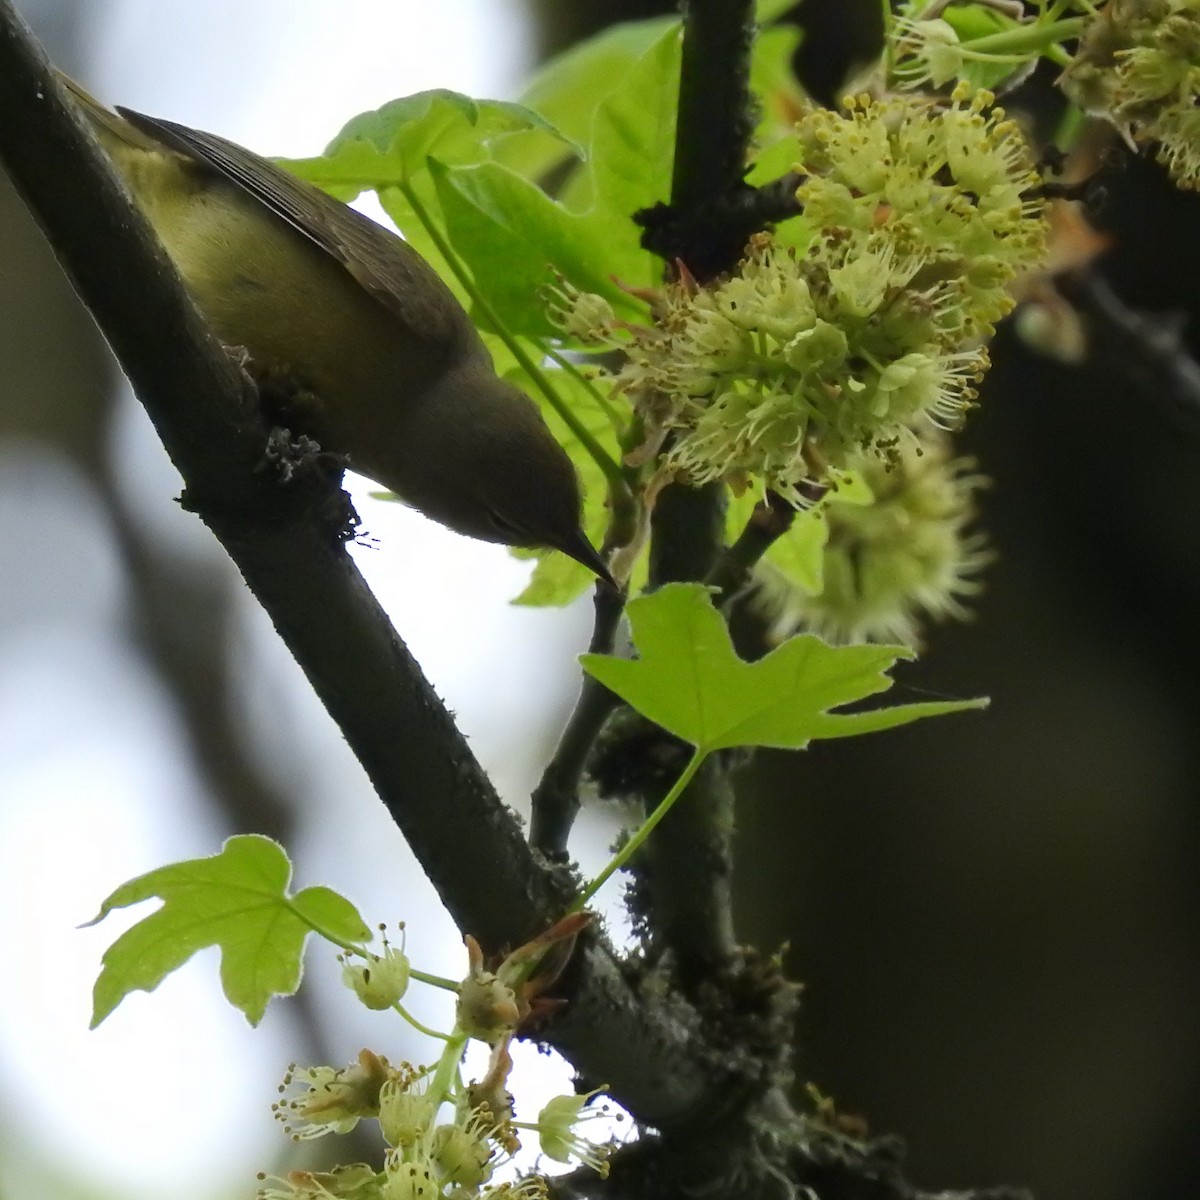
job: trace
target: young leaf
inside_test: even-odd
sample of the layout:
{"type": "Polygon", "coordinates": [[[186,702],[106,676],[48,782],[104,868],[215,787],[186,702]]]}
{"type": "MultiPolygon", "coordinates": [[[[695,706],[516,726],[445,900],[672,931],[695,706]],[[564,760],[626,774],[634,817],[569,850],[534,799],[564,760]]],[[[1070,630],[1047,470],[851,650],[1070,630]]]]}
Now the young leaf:
{"type": "Polygon", "coordinates": [[[925,717],[986,706],[985,700],[916,703],[844,714],[829,712],[888,689],[893,681],[885,674],[899,659],[914,657],[907,647],[863,645],[833,647],[810,635],[794,636],[757,662],[747,663],[736,656],[725,624],[704,587],[694,584],[672,584],[627,605],[632,634],[641,658],[630,661],[593,653],[580,657],[585,669],[642,714],[705,753],[736,746],[762,746],[800,750],[812,739],[851,736],[898,726],[925,717]]]}
{"type": "Polygon", "coordinates": [[[543,337],[562,335],[548,322],[541,305],[541,290],[551,279],[548,267],[552,264],[580,290],[603,293],[618,310],[634,317],[640,310],[613,280],[642,288],[660,281],[661,264],[640,245],[641,232],[632,214],[668,196],[676,116],[680,49],[678,22],[670,22],[631,64],[595,109],[589,146],[586,195],[573,196],[587,205],[586,212],[554,200],[508,167],[493,162],[453,163],[434,151],[429,162],[446,231],[479,287],[514,332],[543,337]]]}
{"type": "MultiPolygon", "coordinates": [[[[556,201],[521,196],[513,183],[492,172],[482,171],[468,183],[465,175],[454,179],[462,201],[469,201],[479,210],[471,220],[477,223],[481,214],[505,225],[503,205],[518,201],[516,225],[523,227],[521,257],[526,269],[551,261],[575,281],[572,262],[587,268],[579,277],[594,279],[588,288],[609,295],[619,309],[630,307],[625,293],[612,294],[611,275],[630,286],[649,287],[661,282],[661,263],[640,247],[641,230],[633,220],[633,213],[668,197],[676,117],[680,56],[680,22],[672,20],[627,26],[596,41],[580,61],[587,69],[572,80],[569,66],[554,73],[528,93],[527,100],[541,106],[577,138],[587,137],[587,168],[573,174],[556,201]],[[553,254],[565,241],[572,249],[562,263],[553,254]],[[602,86],[590,87],[593,72],[604,77],[602,86]]],[[[537,165],[514,149],[511,139],[495,156],[517,179],[537,170],[537,165]]],[[[494,228],[510,241],[509,233],[494,228]]]]}
{"type": "Polygon", "coordinates": [[[406,183],[425,170],[426,158],[434,156],[444,163],[467,164],[488,161],[493,143],[511,134],[535,131],[562,141],[566,150],[577,153],[580,149],[558,132],[551,123],[530,108],[506,101],[476,100],[451,90],[437,89],[400,98],[350,119],[320,157],[296,160],[279,160],[282,166],[346,200],[365,190],[406,183]]]}
{"type": "MultiPolygon", "coordinates": [[[[681,29],[673,23],[632,66],[620,86],[610,92],[597,109],[588,151],[593,205],[586,216],[598,246],[639,246],[641,230],[632,219],[635,212],[668,198],[673,158],[680,72],[681,29]]],[[[657,268],[648,252],[643,252],[644,268],[624,281],[647,286],[657,282],[657,268]]]]}
{"type": "Polygon", "coordinates": [[[163,901],[162,907],[126,931],[106,950],[93,994],[93,1028],[106,1018],[125,997],[134,990],[150,991],[203,947],[218,945],[221,949],[221,980],[226,997],[256,1025],[272,996],[295,993],[301,979],[303,942],[309,933],[317,930],[339,944],[367,942],[373,935],[351,902],[325,887],[308,887],[290,897],[286,891],[293,868],[284,850],[275,841],[255,834],[230,837],[218,855],[164,866],[120,885],[103,903],[93,925],[113,911],[156,896],[163,901]]]}
{"type": "Polygon", "coordinates": [[[769,548],[766,559],[790,581],[798,585],[809,594],[820,594],[824,581],[824,550],[830,534],[826,510],[822,508],[811,508],[797,514],[790,529],[769,548]]]}
{"type": "MultiPolygon", "coordinates": [[[[585,146],[590,142],[593,118],[599,102],[626,79],[635,62],[671,27],[679,28],[678,18],[660,17],[615,25],[556,56],[540,68],[520,98],[522,104],[539,112],[566,136],[585,146]]],[[[527,178],[539,178],[564,160],[563,148],[544,138],[509,139],[497,149],[496,159],[527,178]]]]}
{"type": "Polygon", "coordinates": [[[565,153],[579,153],[579,148],[532,109],[505,101],[479,100],[442,88],[403,97],[349,120],[321,157],[297,160],[279,160],[282,166],[347,202],[365,191],[376,190],[385,210],[405,236],[452,287],[451,275],[413,209],[404,191],[414,192],[435,217],[440,215],[426,164],[431,155],[446,164],[465,165],[489,161],[496,146],[525,134],[561,142],[565,153]]]}
{"type": "Polygon", "coordinates": [[[446,231],[475,284],[513,334],[561,339],[563,333],[548,319],[545,290],[554,283],[553,267],[580,291],[602,294],[619,310],[638,311],[628,294],[615,285],[608,275],[638,271],[643,254],[634,242],[625,247],[596,245],[584,219],[568,211],[533,184],[504,167],[489,162],[471,167],[451,167],[431,159],[428,164],[445,218],[446,231]]]}

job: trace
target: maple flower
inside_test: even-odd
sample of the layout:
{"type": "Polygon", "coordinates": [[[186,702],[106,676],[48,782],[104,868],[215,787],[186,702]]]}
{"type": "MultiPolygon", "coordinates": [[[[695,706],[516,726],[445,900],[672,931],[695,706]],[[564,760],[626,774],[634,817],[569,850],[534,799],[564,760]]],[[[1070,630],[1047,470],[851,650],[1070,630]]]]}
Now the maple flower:
{"type": "Polygon", "coordinates": [[[585,1106],[604,1089],[598,1088],[586,1093],[556,1096],[541,1109],[536,1125],[541,1149],[550,1158],[561,1163],[578,1163],[591,1168],[604,1177],[608,1175],[610,1146],[597,1146],[578,1133],[576,1127],[590,1120],[605,1118],[607,1114],[604,1109],[594,1109],[584,1112],[585,1106]]]}
{"type": "Polygon", "coordinates": [[[424,1161],[401,1158],[393,1151],[386,1160],[380,1195],[382,1200],[432,1200],[444,1193],[436,1181],[430,1165],[424,1161]]]}
{"type": "Polygon", "coordinates": [[[442,1183],[475,1190],[489,1180],[497,1164],[497,1151],[491,1143],[495,1138],[494,1121],[488,1109],[484,1108],[470,1111],[460,1121],[439,1125],[433,1132],[432,1151],[442,1183]]]}
{"type": "Polygon", "coordinates": [[[924,265],[921,257],[870,234],[850,234],[802,257],[776,248],[768,238],[757,238],[737,275],[691,297],[680,287],[671,294],[661,333],[642,342],[621,374],[626,389],[642,398],[645,415],[675,433],[666,461],[669,471],[694,483],[755,477],[799,507],[827,473],[868,448],[887,459],[915,423],[954,427],[976,397],[975,386],[989,362],[982,347],[964,348],[938,330],[940,285],[928,283],[916,292],[909,286],[924,265]],[[712,337],[695,337],[697,324],[708,333],[722,316],[734,332],[752,340],[735,363],[707,353],[712,337]]]}
{"type": "Polygon", "coordinates": [[[373,1010],[384,1010],[390,1008],[402,998],[409,986],[410,962],[403,949],[392,946],[385,938],[382,955],[368,954],[362,964],[343,957],[343,982],[353,990],[364,1005],[373,1010]]]}
{"type": "Polygon", "coordinates": [[[598,294],[581,292],[565,279],[560,277],[558,286],[547,290],[550,306],[550,316],[568,335],[586,341],[600,340],[617,326],[616,315],[610,303],[598,294]]]}
{"type": "Polygon", "coordinates": [[[468,1110],[460,1104],[455,1120],[433,1125],[434,1110],[428,1107],[429,1120],[421,1126],[414,1122],[410,1134],[395,1142],[386,1155],[384,1195],[387,1200],[437,1195],[474,1196],[491,1177],[496,1167],[509,1160],[504,1144],[508,1139],[487,1108],[468,1110]]]}
{"type": "Polygon", "coordinates": [[[513,1097],[506,1087],[507,1080],[513,1066],[508,1039],[503,1039],[493,1045],[487,1071],[482,1079],[470,1083],[465,1091],[465,1101],[471,1110],[486,1110],[494,1127],[493,1136],[508,1154],[515,1153],[521,1146],[512,1124],[514,1114],[513,1097]]]}
{"type": "Polygon", "coordinates": [[[382,1177],[368,1164],[350,1164],[337,1167],[328,1172],[292,1171],[285,1177],[270,1177],[260,1173],[259,1180],[262,1185],[256,1193],[256,1200],[384,1200],[381,1189],[382,1177]]]}
{"type": "Polygon", "coordinates": [[[479,1193],[480,1200],[548,1200],[549,1187],[545,1178],[536,1174],[514,1182],[504,1182],[486,1187],[479,1193]]]}
{"type": "Polygon", "coordinates": [[[805,248],[779,245],[767,234],[752,237],[744,259],[731,274],[701,286],[686,273],[649,297],[651,324],[607,323],[595,342],[626,353],[613,385],[632,400],[646,433],[643,454],[662,448],[661,474],[693,484],[724,482],[738,492],[766,487],[800,509],[825,492],[839,473],[867,454],[894,465],[903,449],[940,430],[956,428],[972,405],[989,362],[984,343],[1015,303],[1009,285],[1046,258],[1046,226],[1034,160],[1022,134],[989,94],[959,85],[947,99],[851,96],[840,112],[816,109],[803,112],[797,129],[803,157],[798,197],[813,235],[805,248]]]}
{"type": "MultiPolygon", "coordinates": [[[[487,966],[482,949],[473,937],[466,935],[464,939],[468,952],[469,971],[459,988],[456,1012],[458,1029],[469,1036],[496,1046],[505,1042],[525,1020],[537,1018],[555,1009],[561,1003],[540,995],[556,981],[571,956],[578,936],[592,920],[591,914],[575,912],[567,914],[522,945],[510,951],[492,971],[487,966]]],[[[503,1054],[494,1057],[492,1067],[500,1069],[505,1059],[503,1054]]]]}
{"type": "Polygon", "coordinates": [[[957,301],[949,336],[987,332],[1013,305],[1005,286],[1019,273],[1037,266],[1046,254],[1046,226],[1034,157],[1018,126],[995,103],[991,93],[959,84],[946,103],[907,95],[876,99],[865,95],[846,98],[842,112],[814,108],[803,115],[797,131],[805,151],[803,170],[808,173],[796,192],[807,218],[823,230],[854,229],[893,244],[898,254],[916,256],[921,264],[907,282],[915,292],[940,281],[950,281],[957,301]]]}
{"type": "Polygon", "coordinates": [[[312,1139],[332,1132],[345,1133],[352,1129],[361,1118],[378,1116],[380,1092],[388,1077],[390,1068],[386,1059],[364,1048],[355,1064],[342,1068],[323,1066],[299,1068],[293,1063],[288,1069],[279,1090],[284,1097],[272,1106],[276,1118],[284,1123],[285,1129],[294,1140],[312,1139]],[[296,1089],[292,1096],[286,1095],[290,1088],[296,1089]]]}
{"type": "Polygon", "coordinates": [[[379,1095],[378,1116],[382,1136],[391,1147],[406,1147],[414,1144],[426,1137],[434,1122],[438,1107],[425,1088],[425,1074],[410,1067],[406,1070],[393,1071],[382,1085],[379,1095]]]}
{"type": "Polygon", "coordinates": [[[965,64],[965,57],[957,32],[948,22],[940,18],[922,20],[897,16],[895,24],[901,35],[897,44],[899,59],[895,72],[903,87],[918,88],[928,85],[938,89],[959,76],[965,64]]]}
{"type": "Polygon", "coordinates": [[[459,989],[456,1011],[457,1027],[471,1037],[494,1045],[516,1028],[522,1013],[515,986],[520,973],[505,969],[508,961],[497,971],[488,970],[485,966],[482,951],[476,941],[468,935],[465,941],[468,948],[469,970],[459,989]]]}

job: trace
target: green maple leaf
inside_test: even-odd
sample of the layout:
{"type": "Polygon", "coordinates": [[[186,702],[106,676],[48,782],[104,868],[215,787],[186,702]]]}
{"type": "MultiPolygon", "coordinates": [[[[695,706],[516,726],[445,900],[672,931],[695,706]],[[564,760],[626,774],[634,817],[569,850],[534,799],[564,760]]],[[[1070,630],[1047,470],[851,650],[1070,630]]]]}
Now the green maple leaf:
{"type": "Polygon", "coordinates": [[[706,753],[735,746],[760,746],[799,750],[816,738],[844,737],[886,729],[924,718],[987,705],[985,700],[943,701],[906,704],[844,714],[829,712],[887,690],[893,682],[886,673],[900,659],[914,657],[908,647],[867,645],[831,646],[811,635],[794,636],[753,664],[737,657],[727,629],[704,587],[692,584],[672,584],[628,604],[628,613],[639,658],[633,661],[591,653],[580,658],[585,669],[643,715],[706,753]]]}
{"type": "Polygon", "coordinates": [[[886,673],[899,659],[915,656],[907,646],[831,646],[810,635],[794,636],[756,662],[748,663],[737,657],[724,621],[713,606],[708,589],[699,584],[671,584],[629,603],[627,610],[639,658],[633,661],[595,653],[581,656],[583,668],[646,717],[695,747],[694,753],[667,795],[574,901],[573,910],[581,910],[611,876],[631,859],[684,791],[710,753],[739,745],[800,749],[814,739],[850,736],[887,729],[926,717],[986,706],[986,700],[924,702],[843,713],[831,711],[887,690],[893,682],[886,673]]]}
{"type": "Polygon", "coordinates": [[[295,993],[301,979],[303,943],[310,932],[319,932],[341,946],[369,941],[373,935],[351,902],[326,887],[309,887],[289,896],[287,890],[293,868],[284,850],[274,840],[253,834],[229,838],[218,855],[164,866],[120,885],[103,903],[93,925],[113,911],[157,896],[164,905],[121,935],[102,956],[102,969],[94,987],[92,1029],[105,1019],[128,994],[135,990],[151,991],[199,950],[215,944],[221,948],[221,982],[227,999],[256,1025],[272,996],[295,993]]]}

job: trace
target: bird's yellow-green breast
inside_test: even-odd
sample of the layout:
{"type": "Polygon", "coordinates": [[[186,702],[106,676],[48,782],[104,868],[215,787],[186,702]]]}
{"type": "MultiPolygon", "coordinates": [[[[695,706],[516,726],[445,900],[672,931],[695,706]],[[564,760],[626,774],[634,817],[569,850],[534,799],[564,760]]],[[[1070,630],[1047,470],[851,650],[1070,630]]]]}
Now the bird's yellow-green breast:
{"type": "Polygon", "coordinates": [[[444,354],[410,336],[334,259],[253,198],[215,172],[167,148],[135,145],[111,135],[103,138],[130,191],[152,225],[209,323],[224,342],[247,350],[253,370],[302,390],[318,405],[320,430],[356,460],[375,459],[370,449],[393,436],[404,416],[405,390],[418,391],[425,375],[443,365],[444,354]]]}

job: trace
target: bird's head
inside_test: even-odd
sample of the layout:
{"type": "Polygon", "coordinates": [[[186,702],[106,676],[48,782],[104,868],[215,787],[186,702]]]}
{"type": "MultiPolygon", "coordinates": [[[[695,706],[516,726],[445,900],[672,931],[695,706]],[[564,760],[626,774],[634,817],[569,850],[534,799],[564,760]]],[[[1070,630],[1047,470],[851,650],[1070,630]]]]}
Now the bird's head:
{"type": "Polygon", "coordinates": [[[409,445],[420,448],[420,458],[407,464],[405,499],[432,518],[466,536],[516,547],[547,548],[560,550],[612,585],[613,581],[606,565],[581,529],[582,499],[574,466],[526,395],[485,368],[448,374],[422,401],[412,418],[417,424],[409,445]]]}

